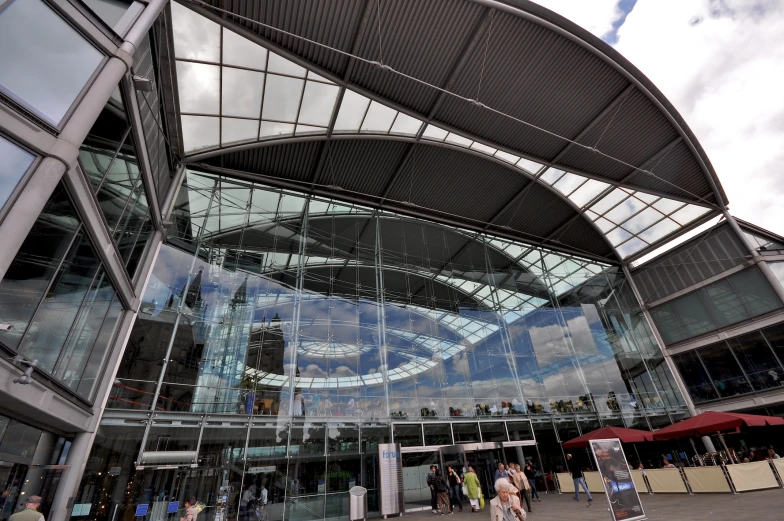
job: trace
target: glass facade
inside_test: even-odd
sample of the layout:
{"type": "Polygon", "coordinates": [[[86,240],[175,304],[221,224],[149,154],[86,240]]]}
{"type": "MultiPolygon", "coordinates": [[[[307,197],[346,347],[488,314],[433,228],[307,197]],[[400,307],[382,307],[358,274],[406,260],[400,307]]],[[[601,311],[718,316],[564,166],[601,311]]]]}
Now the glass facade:
{"type": "Polygon", "coordinates": [[[147,196],[138,164],[135,145],[128,114],[119,86],[110,98],[91,130],[80,150],[80,165],[90,182],[107,225],[130,276],[134,276],[148,240],[153,232],[147,196]]]}
{"type": "Polygon", "coordinates": [[[0,332],[0,345],[31,360],[38,360],[37,367],[50,374],[73,392],[89,400],[92,398],[123,309],[112,284],[99,259],[63,186],[58,185],[0,284],[0,312],[3,322],[12,326],[11,330],[0,332]]]}
{"type": "Polygon", "coordinates": [[[31,111],[51,125],[58,126],[105,57],[75,29],[41,0],[14,0],[0,11],[0,92],[31,111]]]}
{"type": "Polygon", "coordinates": [[[35,159],[35,155],[27,151],[0,135],[0,212],[25,174],[29,170],[35,159]]]}
{"type": "Polygon", "coordinates": [[[669,345],[691,338],[764,314],[782,307],[782,303],[757,267],[753,266],[694,291],[652,308],[651,315],[664,342],[669,345]]]}
{"type": "Polygon", "coordinates": [[[122,443],[108,433],[93,451],[107,451],[105,460],[84,477],[104,493],[82,499],[101,503],[100,512],[119,505],[126,511],[140,501],[182,498],[195,493],[217,511],[233,512],[236,495],[253,483],[280,503],[267,509],[272,518],[347,517],[347,490],[354,484],[366,484],[374,497],[376,444],[390,439],[413,448],[479,441],[502,443],[538,439],[544,444],[604,425],[659,427],[686,413],[683,400],[619,268],[540,248],[355,205],[189,170],[177,199],[169,236],[160,251],[111,392],[102,429],[107,433],[120,421],[135,421],[133,443],[122,443]],[[106,471],[118,466],[129,495],[104,484],[106,471]],[[169,477],[155,465],[187,466],[190,479],[176,483],[174,470],[169,477]],[[156,411],[154,422],[138,421],[138,411],[156,411]],[[204,478],[211,464],[223,479],[204,478]]]}
{"type": "Polygon", "coordinates": [[[782,362],[784,354],[784,326],[780,324],[672,356],[694,402],[699,403],[777,389],[784,385],[784,366],[782,362]]]}

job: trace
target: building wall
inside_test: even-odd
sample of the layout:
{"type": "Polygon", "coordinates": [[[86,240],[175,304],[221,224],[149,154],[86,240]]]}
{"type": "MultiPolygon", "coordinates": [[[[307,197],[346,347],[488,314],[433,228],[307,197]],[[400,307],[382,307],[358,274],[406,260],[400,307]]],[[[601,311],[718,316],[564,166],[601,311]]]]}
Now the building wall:
{"type": "Polygon", "coordinates": [[[0,352],[0,436],[18,438],[16,444],[0,442],[4,466],[0,484],[13,500],[4,502],[3,520],[19,506],[18,497],[42,492],[47,520],[63,520],[71,511],[69,498],[74,495],[125,339],[130,330],[161,237],[157,187],[151,182],[149,157],[130,72],[137,50],[166,2],[86,3],[61,0],[13,0],[0,5],[0,180],[0,352]],[[30,371],[29,383],[14,383],[26,369],[30,371]],[[40,491],[18,483],[43,483],[40,491]]]}

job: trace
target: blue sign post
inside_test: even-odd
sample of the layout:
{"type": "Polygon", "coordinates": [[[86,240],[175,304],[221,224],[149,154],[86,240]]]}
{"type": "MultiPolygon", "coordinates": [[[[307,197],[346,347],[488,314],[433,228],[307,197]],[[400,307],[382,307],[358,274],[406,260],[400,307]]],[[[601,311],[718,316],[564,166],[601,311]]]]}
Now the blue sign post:
{"type": "Polygon", "coordinates": [[[173,501],[168,503],[167,513],[171,514],[172,513],[177,513],[179,509],[179,502],[177,501],[173,501]]]}
{"type": "Polygon", "coordinates": [[[140,504],[136,506],[135,516],[138,517],[144,517],[147,515],[149,506],[148,504],[140,504]]]}

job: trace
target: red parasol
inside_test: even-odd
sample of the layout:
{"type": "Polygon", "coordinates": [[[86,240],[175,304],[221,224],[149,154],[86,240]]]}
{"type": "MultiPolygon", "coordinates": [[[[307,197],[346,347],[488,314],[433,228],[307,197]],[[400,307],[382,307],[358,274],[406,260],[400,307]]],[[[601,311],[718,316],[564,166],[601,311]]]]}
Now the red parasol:
{"type": "Polygon", "coordinates": [[[742,426],[753,427],[780,425],[784,425],[784,418],[774,416],[770,416],[708,411],[656,431],[653,435],[655,440],[667,440],[678,438],[709,435],[717,432],[737,429],[742,426]]]}
{"type": "Polygon", "coordinates": [[[617,438],[626,443],[635,443],[649,441],[653,441],[653,434],[648,431],[609,426],[606,426],[563,443],[563,448],[568,449],[589,447],[589,440],[596,439],[608,439],[617,438]]]}

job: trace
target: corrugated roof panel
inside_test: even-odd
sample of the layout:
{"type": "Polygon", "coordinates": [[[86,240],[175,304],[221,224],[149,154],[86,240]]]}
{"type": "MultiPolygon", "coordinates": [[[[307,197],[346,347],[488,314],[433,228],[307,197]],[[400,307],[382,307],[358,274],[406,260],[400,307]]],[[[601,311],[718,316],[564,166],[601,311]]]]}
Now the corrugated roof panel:
{"type": "Polygon", "coordinates": [[[321,144],[315,141],[292,144],[285,144],[239,151],[208,159],[204,162],[212,165],[252,173],[256,173],[299,181],[311,181],[321,144]]]}
{"type": "Polygon", "coordinates": [[[491,218],[500,207],[528,182],[525,176],[509,167],[489,161],[481,157],[444,147],[420,143],[398,177],[389,194],[391,200],[409,202],[419,206],[453,214],[472,218],[484,223],[491,218]]]}
{"type": "Polygon", "coordinates": [[[656,177],[641,172],[637,172],[628,177],[629,182],[641,187],[681,197],[696,199],[692,194],[701,195],[708,201],[714,202],[715,200],[709,184],[695,158],[685,143],[681,142],[675,145],[658,164],[651,168],[656,177]]]}
{"type": "Polygon", "coordinates": [[[411,144],[403,142],[378,140],[341,140],[331,142],[319,176],[319,184],[333,184],[345,189],[360,193],[380,196],[394,173],[411,144]]]}

